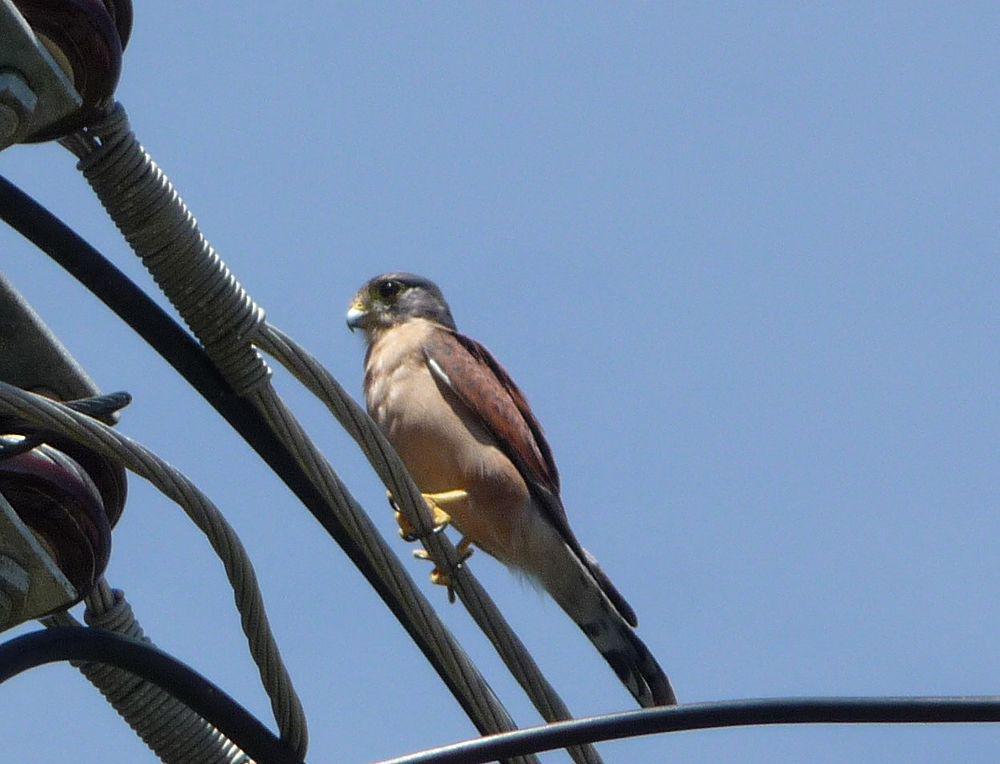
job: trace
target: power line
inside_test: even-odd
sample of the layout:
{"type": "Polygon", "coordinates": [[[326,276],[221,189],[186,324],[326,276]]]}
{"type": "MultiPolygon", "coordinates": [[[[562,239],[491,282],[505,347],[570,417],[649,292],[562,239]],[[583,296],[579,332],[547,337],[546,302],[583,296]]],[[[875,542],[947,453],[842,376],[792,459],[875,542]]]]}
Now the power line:
{"type": "Polygon", "coordinates": [[[221,689],[186,665],[149,644],[101,630],[68,627],[33,632],[0,644],[0,683],[32,668],[58,661],[89,661],[112,665],[126,670],[168,691],[213,725],[256,761],[266,764],[302,764],[301,760],[257,719],[221,689]]]}
{"type": "Polygon", "coordinates": [[[475,764],[509,756],[529,754],[574,745],[660,733],[728,727],[788,724],[868,724],[1000,722],[1000,696],[969,696],[971,697],[789,698],[736,700],[653,708],[555,723],[458,743],[388,760],[381,764],[475,764]]]}

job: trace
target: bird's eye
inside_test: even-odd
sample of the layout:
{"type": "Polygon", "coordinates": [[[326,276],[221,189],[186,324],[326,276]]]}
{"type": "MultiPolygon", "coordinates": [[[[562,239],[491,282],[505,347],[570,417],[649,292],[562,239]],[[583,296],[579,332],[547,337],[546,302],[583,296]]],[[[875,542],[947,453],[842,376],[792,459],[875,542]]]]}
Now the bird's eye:
{"type": "Polygon", "coordinates": [[[390,279],[379,284],[378,289],[378,295],[384,299],[390,299],[399,294],[403,287],[402,283],[396,280],[390,279]]]}

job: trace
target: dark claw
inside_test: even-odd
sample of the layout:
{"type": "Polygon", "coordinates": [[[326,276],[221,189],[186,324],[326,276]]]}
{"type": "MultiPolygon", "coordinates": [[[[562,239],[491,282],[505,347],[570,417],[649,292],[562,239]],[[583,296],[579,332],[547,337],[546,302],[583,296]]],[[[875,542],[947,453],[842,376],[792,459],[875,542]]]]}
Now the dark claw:
{"type": "MultiPolygon", "coordinates": [[[[404,534],[400,529],[400,536],[404,542],[410,543],[418,540],[419,536],[416,534],[404,534]]],[[[397,503],[391,493],[387,493],[387,499],[390,506],[394,512],[401,514],[397,503]]]]}
{"type": "MultiPolygon", "coordinates": [[[[401,530],[400,535],[403,540],[408,543],[418,541],[426,537],[416,532],[409,534],[403,534],[401,530]]],[[[433,534],[440,534],[446,529],[447,525],[440,525],[433,528],[431,532],[433,534]]]]}
{"type": "MultiPolygon", "coordinates": [[[[400,536],[404,542],[410,543],[420,540],[424,537],[416,532],[409,534],[405,534],[400,530],[400,536]]],[[[387,499],[390,506],[394,512],[401,513],[398,505],[391,494],[387,493],[387,499]]],[[[441,533],[447,528],[447,524],[442,524],[432,528],[432,533],[437,534],[441,533]]]]}

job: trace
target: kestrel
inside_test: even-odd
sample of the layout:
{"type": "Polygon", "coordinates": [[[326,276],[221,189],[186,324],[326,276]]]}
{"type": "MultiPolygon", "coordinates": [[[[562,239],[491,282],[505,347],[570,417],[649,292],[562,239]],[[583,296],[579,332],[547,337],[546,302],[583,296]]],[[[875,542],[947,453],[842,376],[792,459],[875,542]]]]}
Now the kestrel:
{"type": "MultiPolygon", "coordinates": [[[[347,314],[348,327],[362,329],[366,343],[364,390],[369,412],[403,460],[440,525],[452,524],[464,536],[458,548],[467,556],[472,543],[510,567],[523,572],[545,589],[587,636],[642,707],[677,703],[670,682],[644,643],[635,635],[636,614],[572,532],[561,500],[559,475],[549,446],[525,398],[506,371],[481,344],[459,333],[441,290],[430,280],[404,272],[375,276],[359,290],[347,314]]],[[[438,583],[447,583],[447,576],[436,570],[431,579],[438,583]]],[[[413,530],[398,516],[405,536],[413,530]]]]}

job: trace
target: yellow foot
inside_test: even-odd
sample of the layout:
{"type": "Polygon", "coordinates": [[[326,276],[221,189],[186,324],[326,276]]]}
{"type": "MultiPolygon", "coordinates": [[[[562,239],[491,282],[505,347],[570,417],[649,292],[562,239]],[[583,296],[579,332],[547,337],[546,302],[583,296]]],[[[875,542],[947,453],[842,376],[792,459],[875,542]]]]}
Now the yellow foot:
{"type": "MultiPolygon", "coordinates": [[[[447,587],[449,603],[454,603],[455,599],[455,594],[452,581],[448,572],[443,571],[436,563],[430,575],[430,579],[433,584],[447,587]]],[[[462,564],[471,557],[474,551],[472,547],[472,541],[464,536],[456,548],[459,556],[458,562],[456,567],[461,567],[462,564]]],[[[420,549],[413,552],[415,558],[423,560],[428,560],[433,561],[429,554],[426,550],[420,549]]]]}
{"type": "MultiPolygon", "coordinates": [[[[432,513],[434,528],[434,532],[440,532],[451,523],[452,517],[443,507],[464,501],[469,497],[466,491],[460,489],[433,494],[421,494],[432,513]]],[[[399,510],[393,498],[390,494],[389,500],[395,511],[396,520],[399,527],[401,537],[406,541],[414,541],[420,538],[419,532],[399,510]]]]}

